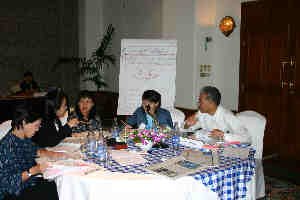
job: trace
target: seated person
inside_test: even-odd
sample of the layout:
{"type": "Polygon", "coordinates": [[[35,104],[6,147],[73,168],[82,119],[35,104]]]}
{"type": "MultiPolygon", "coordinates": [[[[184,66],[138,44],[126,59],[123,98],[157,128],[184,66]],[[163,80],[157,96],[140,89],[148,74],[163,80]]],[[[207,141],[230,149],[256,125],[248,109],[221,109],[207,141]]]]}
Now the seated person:
{"type": "Polygon", "coordinates": [[[245,127],[237,118],[232,112],[224,108],[220,105],[221,99],[221,95],[219,91],[216,87],[208,86],[202,88],[200,93],[199,100],[199,111],[194,115],[188,118],[185,123],[191,130],[195,130],[201,128],[207,131],[209,131],[211,136],[217,138],[222,137],[226,140],[233,141],[247,142],[251,142],[251,139],[247,129],[245,127]]]}
{"type": "Polygon", "coordinates": [[[77,102],[76,101],[75,113],[72,114],[74,115],[69,117],[72,118],[76,117],[79,121],[79,124],[75,127],[71,128],[73,133],[77,133],[84,132],[90,130],[95,130],[101,128],[101,122],[100,117],[96,115],[96,107],[94,99],[91,93],[91,92],[85,90],[85,91],[80,92],[77,102]]]}
{"type": "Polygon", "coordinates": [[[41,124],[39,131],[32,137],[32,141],[36,143],[40,147],[44,147],[55,146],[65,138],[71,136],[72,132],[72,128],[76,126],[79,122],[76,118],[69,120],[66,124],[62,125],[60,118],[63,118],[69,110],[68,101],[66,94],[62,91],[58,89],[59,90],[54,90],[48,93],[46,97],[47,97],[46,104],[46,112],[41,124]]]}
{"type": "Polygon", "coordinates": [[[38,115],[27,110],[18,108],[14,113],[11,125],[12,125],[12,129],[4,136],[0,142],[0,199],[36,199],[53,200],[58,199],[58,196],[55,182],[50,182],[35,176],[41,173],[47,168],[47,164],[37,164],[34,159],[38,157],[62,158],[66,156],[66,155],[62,153],[57,153],[38,148],[30,139],[39,129],[41,122],[41,120],[38,115]]]}
{"type": "Polygon", "coordinates": [[[158,128],[158,126],[163,126],[171,128],[173,128],[173,124],[170,112],[167,110],[160,107],[161,105],[161,96],[157,91],[153,90],[148,90],[143,93],[142,98],[142,106],[136,109],[134,113],[127,120],[127,124],[126,128],[134,128],[151,129],[158,128]]]}
{"type": "Polygon", "coordinates": [[[20,84],[21,92],[27,93],[31,93],[39,91],[39,88],[37,83],[33,78],[33,76],[32,72],[28,71],[24,73],[23,81],[20,84]]]}

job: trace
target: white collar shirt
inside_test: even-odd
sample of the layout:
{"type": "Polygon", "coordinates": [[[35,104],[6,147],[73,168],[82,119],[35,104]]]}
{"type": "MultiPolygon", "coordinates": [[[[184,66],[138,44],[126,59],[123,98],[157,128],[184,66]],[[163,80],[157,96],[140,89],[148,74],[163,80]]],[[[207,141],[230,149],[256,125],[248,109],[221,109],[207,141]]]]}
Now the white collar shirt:
{"type": "Polygon", "coordinates": [[[209,113],[201,113],[199,110],[196,115],[197,121],[198,122],[189,129],[194,130],[201,128],[209,132],[215,129],[218,129],[224,132],[224,134],[225,140],[230,141],[251,142],[251,139],[247,129],[246,128],[241,122],[231,111],[226,109],[220,105],[219,105],[216,111],[213,115],[207,114],[209,113]]]}

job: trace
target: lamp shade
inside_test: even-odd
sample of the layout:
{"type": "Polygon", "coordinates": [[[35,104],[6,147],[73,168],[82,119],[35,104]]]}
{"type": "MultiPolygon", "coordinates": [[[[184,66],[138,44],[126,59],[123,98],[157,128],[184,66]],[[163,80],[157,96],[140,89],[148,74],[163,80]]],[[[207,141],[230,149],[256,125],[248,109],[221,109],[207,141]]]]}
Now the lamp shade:
{"type": "Polygon", "coordinates": [[[234,19],[230,16],[226,16],[222,18],[219,24],[219,28],[222,33],[227,37],[232,33],[236,25],[235,26],[235,22],[234,19]]]}

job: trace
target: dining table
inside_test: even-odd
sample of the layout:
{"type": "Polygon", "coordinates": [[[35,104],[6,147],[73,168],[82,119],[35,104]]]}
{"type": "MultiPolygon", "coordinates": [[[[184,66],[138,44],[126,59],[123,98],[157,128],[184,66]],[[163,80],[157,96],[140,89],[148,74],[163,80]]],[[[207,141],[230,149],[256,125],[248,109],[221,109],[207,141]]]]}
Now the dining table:
{"type": "MultiPolygon", "coordinates": [[[[111,200],[118,199],[126,199],[130,200],[141,199],[157,200],[161,199],[184,200],[197,200],[201,199],[210,200],[219,199],[224,200],[247,199],[255,199],[255,158],[254,160],[255,151],[250,144],[245,144],[235,143],[233,144],[225,144],[222,151],[217,150],[219,152],[217,165],[206,167],[200,170],[175,179],[160,175],[148,170],[149,166],[157,164],[181,155],[186,149],[192,149],[188,146],[182,145],[175,151],[169,143],[169,148],[154,148],[147,152],[143,152],[142,156],[145,162],[136,164],[132,163],[123,164],[118,162],[112,157],[109,165],[101,160],[96,156],[86,156],[83,161],[95,164],[101,168],[85,173],[74,172],[64,173],[54,178],[57,188],[60,200],[80,200],[85,199],[90,200],[107,199],[111,200]],[[249,155],[242,157],[226,154],[223,151],[227,148],[236,151],[247,150],[249,155]]],[[[126,151],[131,152],[141,152],[140,148],[131,144],[126,151]]],[[[195,150],[203,152],[211,151],[211,147],[207,147],[203,146],[198,148],[192,147],[195,150]]]]}

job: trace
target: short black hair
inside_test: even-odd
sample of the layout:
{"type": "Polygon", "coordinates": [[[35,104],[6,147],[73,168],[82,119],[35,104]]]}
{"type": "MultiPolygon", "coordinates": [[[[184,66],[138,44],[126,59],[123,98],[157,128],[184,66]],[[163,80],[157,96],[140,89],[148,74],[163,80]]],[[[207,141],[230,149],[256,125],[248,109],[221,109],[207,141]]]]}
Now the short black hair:
{"type": "Polygon", "coordinates": [[[220,105],[221,99],[221,94],[219,90],[217,88],[213,86],[206,86],[201,89],[200,94],[205,93],[203,94],[207,94],[207,99],[213,101],[217,106],[220,105]]]}
{"type": "Polygon", "coordinates": [[[41,119],[41,115],[37,113],[32,111],[32,110],[27,108],[25,105],[21,105],[16,108],[13,114],[12,122],[11,123],[12,129],[19,129],[23,127],[23,121],[26,123],[31,123],[39,119],[41,119]]]}
{"type": "Polygon", "coordinates": [[[94,104],[90,111],[88,118],[91,119],[95,119],[96,117],[96,113],[97,113],[96,109],[96,105],[94,96],[91,91],[86,90],[84,90],[80,92],[77,99],[76,104],[75,110],[76,114],[81,121],[83,118],[83,116],[79,108],[79,105],[78,104],[81,99],[87,98],[92,100],[94,104]]]}
{"type": "Polygon", "coordinates": [[[65,100],[66,98],[67,112],[69,112],[69,107],[68,96],[64,93],[62,89],[58,88],[54,90],[48,92],[46,96],[46,101],[45,118],[52,121],[53,120],[57,119],[56,112],[61,106],[64,98],[65,100]]]}
{"type": "Polygon", "coordinates": [[[33,77],[33,73],[30,71],[26,71],[23,76],[26,77],[31,76],[29,77],[33,77]]]}
{"type": "Polygon", "coordinates": [[[161,105],[161,94],[154,90],[148,90],[144,91],[144,92],[142,96],[142,100],[147,100],[154,103],[159,103],[159,108],[161,105]]]}

